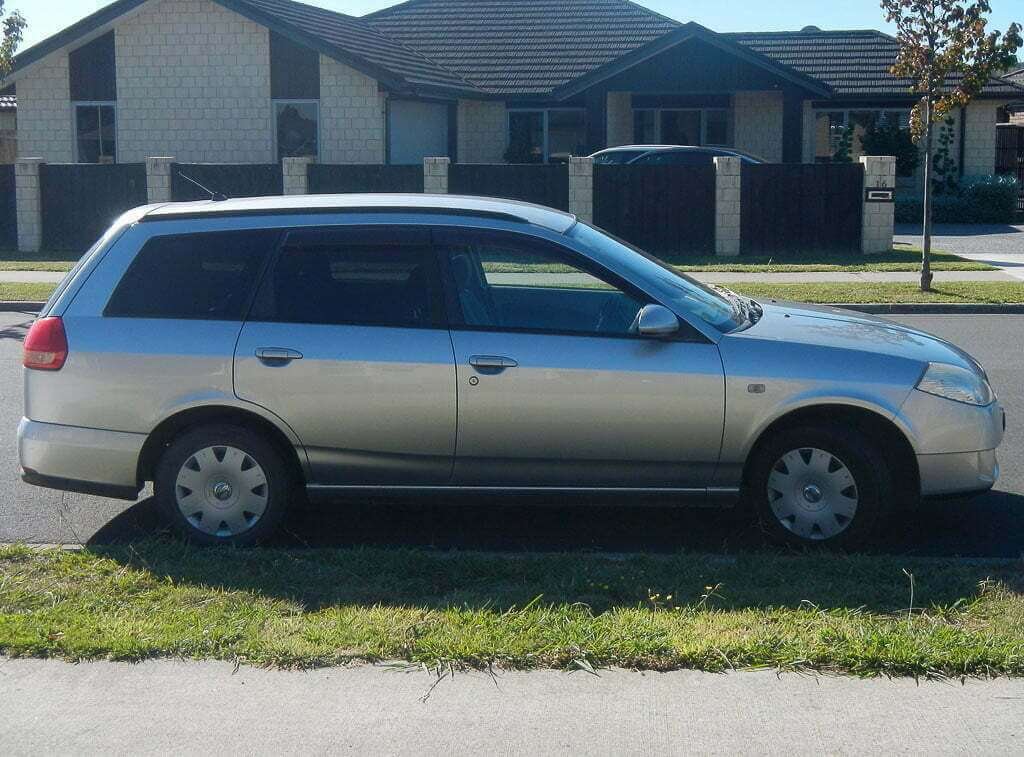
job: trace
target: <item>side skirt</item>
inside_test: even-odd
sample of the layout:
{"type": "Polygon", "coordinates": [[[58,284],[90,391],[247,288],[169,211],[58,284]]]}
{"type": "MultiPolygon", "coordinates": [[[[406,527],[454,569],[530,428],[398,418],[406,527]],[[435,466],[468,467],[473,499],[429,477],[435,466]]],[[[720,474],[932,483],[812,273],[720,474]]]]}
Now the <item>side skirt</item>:
{"type": "Polygon", "coordinates": [[[468,486],[346,485],[326,485],[310,484],[305,487],[310,501],[327,502],[366,496],[398,496],[407,497],[447,495],[453,496],[476,495],[520,497],[527,495],[540,498],[546,495],[560,495],[568,498],[555,502],[535,502],[541,504],[558,506],[569,505],[637,505],[724,508],[734,507],[739,501],[740,489],[735,487],[677,488],[664,487],[534,487],[468,486]],[[623,502],[622,497],[634,498],[629,502],[623,502]]]}

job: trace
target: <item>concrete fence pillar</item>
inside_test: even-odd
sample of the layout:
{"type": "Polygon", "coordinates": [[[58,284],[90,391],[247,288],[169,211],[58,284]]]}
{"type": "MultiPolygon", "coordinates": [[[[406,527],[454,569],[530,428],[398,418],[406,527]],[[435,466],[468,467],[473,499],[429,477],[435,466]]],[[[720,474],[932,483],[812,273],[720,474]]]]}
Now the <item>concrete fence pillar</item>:
{"type": "Polygon", "coordinates": [[[895,214],[896,158],[892,156],[861,156],[860,161],[864,168],[864,189],[861,200],[863,204],[861,249],[864,254],[888,253],[893,245],[895,214]]]}
{"type": "Polygon", "coordinates": [[[175,161],[175,157],[147,157],[145,161],[146,173],[147,201],[151,204],[172,202],[172,165],[175,161]]]}
{"type": "Polygon", "coordinates": [[[19,158],[15,167],[15,182],[18,250],[22,252],[39,252],[42,241],[42,222],[40,168],[45,162],[43,158],[19,158]]]}
{"type": "Polygon", "coordinates": [[[426,157],[423,162],[424,182],[424,194],[448,194],[450,158],[446,157],[426,157]]]}
{"type": "Polygon", "coordinates": [[[569,180],[569,212],[574,214],[578,219],[588,223],[593,223],[594,215],[594,204],[593,159],[589,157],[571,157],[568,164],[569,180]]]}
{"type": "Polygon", "coordinates": [[[716,173],[715,206],[715,254],[721,256],[737,256],[740,252],[741,204],[741,158],[728,156],[730,157],[714,157],[716,173]]]}
{"type": "Polygon", "coordinates": [[[315,162],[315,158],[310,156],[302,157],[286,157],[282,159],[283,191],[284,195],[303,195],[308,194],[308,176],[309,166],[315,162]]]}

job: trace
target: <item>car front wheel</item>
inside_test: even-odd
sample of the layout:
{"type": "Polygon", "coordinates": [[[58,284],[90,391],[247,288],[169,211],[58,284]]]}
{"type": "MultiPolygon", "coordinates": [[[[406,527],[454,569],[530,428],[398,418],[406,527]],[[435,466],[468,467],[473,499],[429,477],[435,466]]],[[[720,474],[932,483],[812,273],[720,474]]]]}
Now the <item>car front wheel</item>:
{"type": "Polygon", "coordinates": [[[875,534],[890,506],[892,491],[890,472],[885,460],[859,430],[844,430],[841,434],[829,429],[809,427],[786,430],[775,434],[759,447],[752,460],[746,490],[765,532],[775,541],[792,545],[842,547],[862,546],[875,534]]]}
{"type": "Polygon", "coordinates": [[[160,509],[174,529],[188,540],[202,544],[231,544],[242,546],[256,544],[275,531],[285,513],[290,487],[288,467],[275,447],[257,434],[243,427],[219,425],[199,428],[179,436],[166,450],[158,466],[155,477],[155,493],[160,509]]]}

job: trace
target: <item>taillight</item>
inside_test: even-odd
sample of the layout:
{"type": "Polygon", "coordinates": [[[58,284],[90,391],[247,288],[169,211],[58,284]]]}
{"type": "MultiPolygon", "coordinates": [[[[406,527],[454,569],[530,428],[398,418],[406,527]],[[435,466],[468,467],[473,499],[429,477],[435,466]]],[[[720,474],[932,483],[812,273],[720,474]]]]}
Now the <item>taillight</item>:
{"type": "Polygon", "coordinates": [[[25,338],[23,346],[23,364],[25,368],[40,370],[60,370],[65,363],[68,353],[68,346],[64,327],[61,317],[45,317],[35,321],[25,338]]]}

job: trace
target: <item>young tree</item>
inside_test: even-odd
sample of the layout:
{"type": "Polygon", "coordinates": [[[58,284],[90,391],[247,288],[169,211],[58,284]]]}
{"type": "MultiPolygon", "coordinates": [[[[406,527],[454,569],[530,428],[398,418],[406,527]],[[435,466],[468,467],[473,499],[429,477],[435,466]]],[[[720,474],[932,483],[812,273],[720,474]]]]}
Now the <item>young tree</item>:
{"type": "Polygon", "coordinates": [[[933,125],[944,120],[954,108],[963,106],[979,93],[995,72],[1006,66],[1022,43],[1019,24],[1011,24],[1005,34],[987,31],[987,15],[992,11],[987,0],[880,0],[888,21],[896,26],[899,51],[891,74],[914,81],[914,92],[921,95],[911,114],[911,130],[915,141],[924,143],[924,198],[921,283],[922,291],[930,291],[932,278],[930,266],[932,207],[932,161],[933,125]]]}
{"type": "Polygon", "coordinates": [[[5,19],[4,0],[0,0],[0,79],[6,76],[10,70],[15,51],[22,41],[23,33],[26,23],[24,19],[17,11],[12,11],[5,19]]]}

